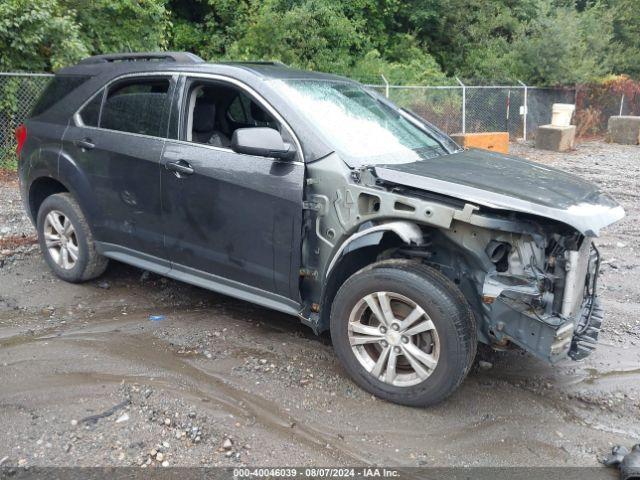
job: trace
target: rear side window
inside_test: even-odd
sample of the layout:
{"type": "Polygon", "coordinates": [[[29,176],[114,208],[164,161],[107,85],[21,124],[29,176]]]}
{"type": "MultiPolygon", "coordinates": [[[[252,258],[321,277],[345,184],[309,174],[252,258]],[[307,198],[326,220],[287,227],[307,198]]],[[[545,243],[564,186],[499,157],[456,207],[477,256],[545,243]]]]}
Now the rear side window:
{"type": "Polygon", "coordinates": [[[166,114],[169,103],[169,91],[170,83],[168,79],[144,79],[146,80],[127,81],[116,84],[110,88],[105,99],[100,117],[100,127],[119,131],[162,137],[166,136],[166,114]]]}
{"type": "Polygon", "coordinates": [[[31,112],[31,117],[37,116],[43,113],[78,87],[91,78],[88,76],[66,75],[64,76],[55,76],[48,84],[39,98],[31,112]]]}

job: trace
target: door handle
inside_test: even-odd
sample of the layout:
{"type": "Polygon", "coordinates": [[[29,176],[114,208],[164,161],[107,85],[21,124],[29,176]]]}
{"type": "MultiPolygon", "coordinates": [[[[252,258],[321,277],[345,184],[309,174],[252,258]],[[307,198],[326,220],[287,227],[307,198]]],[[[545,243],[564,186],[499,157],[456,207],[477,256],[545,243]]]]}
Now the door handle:
{"type": "Polygon", "coordinates": [[[90,138],[84,138],[84,139],[74,142],[76,146],[85,150],[90,150],[95,148],[95,144],[93,143],[92,142],[90,138]]]}
{"type": "Polygon", "coordinates": [[[183,175],[190,175],[194,173],[194,169],[187,161],[183,160],[179,160],[174,162],[168,162],[165,164],[165,168],[170,171],[172,171],[178,175],[178,176],[183,175]]]}

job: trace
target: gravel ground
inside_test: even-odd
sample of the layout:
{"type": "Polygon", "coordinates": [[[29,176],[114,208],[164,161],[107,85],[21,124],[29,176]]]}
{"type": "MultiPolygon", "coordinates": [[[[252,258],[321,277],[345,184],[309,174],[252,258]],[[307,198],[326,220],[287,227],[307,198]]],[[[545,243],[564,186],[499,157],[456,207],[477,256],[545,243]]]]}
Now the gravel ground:
{"type": "Polygon", "coordinates": [[[3,257],[14,255],[17,247],[21,253],[30,250],[36,239],[34,230],[26,214],[18,192],[18,182],[14,175],[0,169],[0,204],[2,207],[0,210],[0,262],[3,257]]]}
{"type": "Polygon", "coordinates": [[[340,368],[326,338],[316,338],[293,318],[113,262],[103,279],[81,285],[67,284],[53,277],[37,253],[32,228],[22,210],[15,181],[0,180],[0,423],[4,426],[0,442],[0,465],[52,466],[140,465],[144,466],[337,465],[438,466],[595,466],[599,457],[619,442],[628,446],[640,440],[640,268],[639,205],[640,147],[588,142],[565,154],[539,152],[526,145],[512,145],[513,153],[564,169],[596,182],[623,203],[628,217],[606,231],[597,243],[605,259],[600,286],[607,317],[598,351],[585,361],[549,366],[524,353],[485,353],[461,388],[446,403],[430,409],[411,409],[376,400],[355,386],[340,368]],[[149,315],[162,315],[163,320],[151,321],[149,315]]]}

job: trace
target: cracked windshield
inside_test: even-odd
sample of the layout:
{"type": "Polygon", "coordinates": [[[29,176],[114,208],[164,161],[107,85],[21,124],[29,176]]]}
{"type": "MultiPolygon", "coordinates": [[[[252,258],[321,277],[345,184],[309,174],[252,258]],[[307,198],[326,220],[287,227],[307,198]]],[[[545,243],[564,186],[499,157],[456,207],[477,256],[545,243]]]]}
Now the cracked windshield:
{"type": "Polygon", "coordinates": [[[360,86],[344,82],[298,80],[278,81],[273,82],[275,88],[295,105],[299,112],[311,121],[327,141],[347,163],[353,166],[379,163],[407,163],[426,159],[448,153],[439,142],[397,110],[379,100],[360,86]]]}

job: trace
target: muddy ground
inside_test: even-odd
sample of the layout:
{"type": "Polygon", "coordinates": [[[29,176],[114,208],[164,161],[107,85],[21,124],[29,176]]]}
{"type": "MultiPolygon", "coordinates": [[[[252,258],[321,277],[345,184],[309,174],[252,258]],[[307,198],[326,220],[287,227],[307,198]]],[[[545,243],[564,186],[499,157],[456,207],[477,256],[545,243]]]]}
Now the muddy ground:
{"type": "Polygon", "coordinates": [[[584,362],[567,361],[553,367],[519,352],[482,356],[487,363],[477,366],[459,390],[443,405],[427,409],[406,408],[374,399],[354,385],[339,366],[326,338],[316,338],[293,318],[113,262],[102,279],[81,285],[65,284],[50,273],[33,244],[33,231],[23,215],[15,181],[0,181],[0,447],[0,464],[29,466],[124,465],[274,465],[495,466],[593,466],[612,445],[638,443],[640,436],[640,148],[589,142],[566,154],[541,153],[523,145],[513,145],[513,152],[572,172],[594,181],[624,204],[628,217],[607,231],[597,242],[605,259],[600,285],[602,299],[608,313],[598,351],[584,362]],[[150,321],[150,315],[163,315],[163,320],[150,321]]]}

